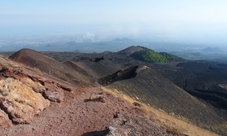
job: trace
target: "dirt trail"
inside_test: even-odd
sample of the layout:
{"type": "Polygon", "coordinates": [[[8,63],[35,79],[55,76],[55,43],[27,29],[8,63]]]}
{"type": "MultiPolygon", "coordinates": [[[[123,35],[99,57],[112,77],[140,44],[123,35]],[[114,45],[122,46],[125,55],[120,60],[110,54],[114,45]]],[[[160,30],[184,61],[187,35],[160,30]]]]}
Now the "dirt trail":
{"type": "Polygon", "coordinates": [[[6,128],[0,131],[1,135],[14,136],[40,136],[38,135],[59,136],[65,135],[69,136],[71,135],[76,136],[90,134],[89,132],[92,132],[104,130],[108,124],[113,118],[114,114],[118,112],[125,113],[131,113],[137,115],[143,116],[143,113],[136,108],[132,106],[120,99],[112,96],[103,92],[100,88],[85,88],[83,89],[79,89],[74,92],[65,92],[65,98],[63,102],[59,103],[51,103],[50,107],[49,107],[34,118],[31,124],[23,124],[15,125],[11,128],[6,128]],[[98,101],[100,100],[89,101],[91,95],[98,95],[102,95],[105,100],[104,102],[98,101]]]}

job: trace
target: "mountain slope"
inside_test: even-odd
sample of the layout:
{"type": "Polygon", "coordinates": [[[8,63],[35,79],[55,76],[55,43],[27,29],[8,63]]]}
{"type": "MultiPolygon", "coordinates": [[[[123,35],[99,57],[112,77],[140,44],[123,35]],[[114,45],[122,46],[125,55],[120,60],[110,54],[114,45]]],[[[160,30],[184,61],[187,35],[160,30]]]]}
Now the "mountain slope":
{"type": "MultiPolygon", "coordinates": [[[[65,62],[65,65],[74,71],[78,72],[83,76],[88,77],[93,80],[89,81],[94,83],[95,79],[99,79],[98,82],[103,85],[112,90],[116,89],[133,98],[141,102],[145,103],[163,111],[181,118],[182,120],[186,120],[191,122],[201,127],[211,130],[220,134],[225,135],[226,125],[226,120],[220,116],[217,112],[207,105],[207,104],[200,101],[183,90],[175,85],[169,80],[160,75],[158,70],[162,71],[168,69],[170,65],[171,67],[175,67],[179,62],[160,64],[150,63],[142,61],[136,60],[126,54],[118,53],[106,53],[99,54],[96,53],[92,54],[76,54],[72,57],[66,53],[61,54],[59,58],[63,58],[69,56],[68,58],[73,58],[69,62],[65,62]],[[143,66],[143,64],[149,65],[149,67],[143,66]]],[[[99,97],[93,101],[97,102],[98,101],[102,102],[104,98],[99,97]]],[[[135,103],[134,107],[138,107],[139,104],[135,103]]],[[[85,102],[89,102],[89,98],[85,100],[85,102]]],[[[170,71],[176,69],[169,69],[170,71]]],[[[60,66],[61,62],[60,64],[55,66],[60,66]]]]}
{"type": "Polygon", "coordinates": [[[118,53],[126,55],[130,55],[134,53],[135,52],[143,50],[143,48],[138,46],[131,46],[127,48],[118,52],[118,53]]]}
{"type": "Polygon", "coordinates": [[[226,104],[227,100],[227,92],[226,88],[222,88],[227,84],[227,65],[205,61],[184,61],[186,62],[176,63],[175,65],[157,66],[152,65],[154,70],[170,80],[174,83],[188,92],[192,95],[200,99],[205,101],[211,105],[217,108],[220,112],[223,110],[227,110],[226,104]]]}
{"type": "MultiPolygon", "coordinates": [[[[140,129],[144,130],[149,129],[145,134],[152,134],[154,133],[160,135],[172,132],[167,132],[165,128],[161,127],[145,117],[143,112],[128,103],[105,92],[100,88],[95,87],[87,88],[77,88],[65,82],[38,70],[10,60],[0,57],[0,131],[1,135],[20,136],[54,135],[57,136],[64,135],[81,136],[101,135],[112,134],[112,127],[120,130],[124,129],[131,130],[135,133],[141,133],[140,129]],[[65,97],[58,103],[54,102],[54,99],[60,95],[65,97]],[[122,125],[116,126],[116,123],[120,121],[125,122],[125,117],[129,120],[122,125]],[[135,127],[131,126],[132,122],[137,126],[135,127]],[[138,129],[138,118],[140,124],[138,129]],[[124,118],[120,118],[122,114],[124,118]],[[2,128],[7,127],[9,128],[2,129],[2,128]]],[[[76,67],[77,71],[80,68],[76,67]]]]}
{"type": "Polygon", "coordinates": [[[115,79],[117,74],[115,72],[112,81],[114,80],[116,81],[110,83],[110,75],[99,79],[100,83],[107,86],[107,88],[116,89],[129,96],[137,100],[152,106],[153,107],[160,109],[170,114],[174,114],[174,115],[182,117],[199,126],[208,129],[212,128],[213,129],[218,129],[214,131],[218,131],[223,134],[226,134],[225,130],[226,126],[221,125],[226,123],[226,120],[221,117],[213,110],[208,106],[186,92],[182,89],[172,83],[172,82],[158,74],[154,71],[148,67],[144,66],[139,66],[135,72],[136,76],[133,78],[126,80],[121,80],[121,78],[117,81],[115,79]],[[215,128],[212,126],[220,126],[219,128],[215,128]]]}
{"type": "Polygon", "coordinates": [[[130,56],[134,58],[135,59],[137,59],[143,61],[155,63],[165,63],[170,62],[184,60],[180,58],[171,54],[166,53],[162,52],[163,53],[154,52],[156,51],[143,47],[139,47],[143,49],[138,51],[133,52],[130,56]]]}
{"type": "Polygon", "coordinates": [[[58,78],[76,85],[79,86],[89,85],[92,84],[89,77],[84,75],[79,72],[78,72],[71,68],[43,54],[29,49],[23,49],[21,50],[20,50],[9,57],[10,59],[24,64],[33,68],[36,68],[40,70],[53,76],[58,78]]]}
{"type": "Polygon", "coordinates": [[[105,58],[104,59],[97,62],[93,62],[88,60],[82,60],[74,61],[74,63],[82,68],[95,78],[96,78],[96,79],[113,73],[121,69],[121,66],[118,64],[113,63],[109,60],[105,58]]]}

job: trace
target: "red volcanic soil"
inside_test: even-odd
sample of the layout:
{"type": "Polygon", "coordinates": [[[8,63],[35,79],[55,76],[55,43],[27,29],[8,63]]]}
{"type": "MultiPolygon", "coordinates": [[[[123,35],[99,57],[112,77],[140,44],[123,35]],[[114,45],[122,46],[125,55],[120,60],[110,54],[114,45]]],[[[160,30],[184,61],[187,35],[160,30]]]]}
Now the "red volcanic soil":
{"type": "Polygon", "coordinates": [[[35,50],[27,49],[22,49],[20,50],[9,57],[11,59],[15,61],[20,62],[29,66],[35,67],[40,64],[38,63],[41,62],[45,63],[49,65],[53,65],[56,66],[61,64],[57,62],[52,58],[47,56],[39,52],[33,51],[35,50]]]}
{"type": "Polygon", "coordinates": [[[45,55],[39,52],[33,50],[27,49],[22,49],[20,50],[9,57],[12,60],[24,64],[33,68],[39,69],[41,71],[58,78],[75,85],[81,87],[92,85],[93,82],[91,82],[92,78],[87,75],[85,75],[79,71],[74,71],[76,70],[72,68],[45,55]]]}
{"type": "Polygon", "coordinates": [[[113,118],[115,114],[119,112],[122,113],[130,113],[136,115],[143,116],[143,113],[135,107],[134,107],[120,99],[116,98],[111,95],[104,92],[98,88],[83,88],[85,89],[80,89],[74,92],[65,92],[65,97],[64,101],[60,103],[52,102],[50,106],[45,110],[36,116],[30,124],[19,124],[12,127],[1,130],[1,135],[16,136],[37,136],[41,135],[56,136],[63,136],[61,135],[68,136],[72,135],[74,136],[85,135],[83,136],[89,135],[93,135],[93,132],[97,132],[105,130],[107,126],[113,118]],[[94,95],[101,95],[104,101],[100,101],[99,99],[95,99],[91,101],[88,100],[94,95]]]}

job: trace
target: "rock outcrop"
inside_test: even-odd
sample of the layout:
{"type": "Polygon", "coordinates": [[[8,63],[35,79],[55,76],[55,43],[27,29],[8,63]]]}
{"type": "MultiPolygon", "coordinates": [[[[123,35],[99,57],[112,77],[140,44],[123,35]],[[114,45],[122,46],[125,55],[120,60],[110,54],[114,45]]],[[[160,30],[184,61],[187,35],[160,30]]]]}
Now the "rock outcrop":
{"type": "Polygon", "coordinates": [[[64,91],[71,91],[74,87],[67,83],[62,80],[41,72],[41,71],[26,66],[22,64],[17,63],[5,58],[0,57],[0,128],[10,127],[13,124],[11,123],[18,124],[30,123],[35,115],[38,114],[50,105],[50,101],[57,102],[62,102],[64,97],[64,91]]]}
{"type": "Polygon", "coordinates": [[[38,79],[34,77],[22,77],[18,78],[16,78],[25,84],[33,89],[33,91],[37,92],[38,93],[42,93],[44,97],[53,102],[59,102],[63,101],[64,97],[64,93],[63,92],[64,90],[71,91],[70,88],[65,87],[53,81],[48,81],[47,79],[41,78],[43,79],[38,79]],[[34,80],[36,81],[33,81],[34,80]]]}
{"type": "Polygon", "coordinates": [[[0,71],[1,75],[5,78],[13,78],[18,80],[29,87],[31,87],[33,90],[34,91],[38,93],[42,93],[44,97],[54,102],[59,102],[63,101],[64,95],[63,91],[65,90],[67,91],[71,91],[72,89],[66,85],[60,84],[59,82],[42,77],[38,76],[32,76],[35,74],[29,74],[25,72],[19,68],[15,69],[9,68],[2,68],[0,71]]]}
{"type": "Polygon", "coordinates": [[[32,88],[22,83],[22,82],[12,78],[8,78],[4,80],[0,80],[0,108],[4,110],[9,116],[9,117],[13,122],[18,123],[30,123],[30,122],[35,114],[37,114],[44,109],[49,106],[50,102],[47,100],[39,93],[34,92],[32,88]]]}
{"type": "Polygon", "coordinates": [[[45,85],[44,87],[40,82],[35,82],[32,80],[30,79],[32,78],[24,77],[22,78],[18,78],[19,80],[29,87],[31,87],[33,90],[34,91],[38,93],[42,93],[46,91],[45,85]]]}
{"type": "Polygon", "coordinates": [[[132,66],[128,68],[121,70],[118,71],[110,75],[104,76],[106,77],[100,78],[98,79],[98,83],[105,86],[113,83],[117,81],[119,81],[129,79],[135,78],[137,74],[136,72],[138,67],[138,65],[134,66],[132,66]]]}

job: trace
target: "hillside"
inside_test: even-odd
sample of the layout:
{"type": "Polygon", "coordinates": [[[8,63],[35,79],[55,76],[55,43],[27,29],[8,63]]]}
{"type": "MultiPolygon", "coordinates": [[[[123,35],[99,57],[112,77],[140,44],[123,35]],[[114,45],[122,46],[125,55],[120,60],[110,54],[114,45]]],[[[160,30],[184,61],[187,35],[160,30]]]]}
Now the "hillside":
{"type": "MultiPolygon", "coordinates": [[[[174,83],[192,95],[199,99],[204,101],[210,105],[214,106],[214,109],[226,118],[227,116],[226,107],[227,97],[226,92],[227,94],[226,88],[224,87],[227,83],[226,76],[227,78],[227,65],[225,64],[218,63],[206,61],[194,61],[184,60],[180,59],[176,61],[172,61],[171,63],[167,63],[164,65],[162,64],[152,63],[141,61],[135,61],[132,59],[125,58],[129,60],[123,61],[120,63],[125,63],[130,64],[129,66],[140,64],[142,65],[146,65],[150,67],[156,72],[160,74],[174,83]]],[[[159,53],[162,54],[164,53],[159,53]]]]}
{"type": "Polygon", "coordinates": [[[227,105],[227,93],[226,89],[221,87],[221,85],[225,85],[227,82],[227,70],[226,72],[227,65],[223,64],[214,63],[203,61],[187,61],[189,62],[184,62],[177,64],[175,68],[173,68],[173,70],[166,68],[167,69],[162,71],[162,75],[166,77],[176,84],[177,85],[196,97],[204,100],[216,107],[220,109],[222,109],[227,110],[226,103],[227,105]]]}
{"type": "MultiPolygon", "coordinates": [[[[224,90],[226,82],[225,81],[225,65],[218,65],[208,62],[204,63],[200,62],[196,62],[184,60],[173,61],[173,62],[163,64],[151,63],[143,61],[138,60],[121,52],[113,53],[99,53],[91,54],[75,53],[72,58],[76,63],[80,63],[85,60],[81,60],[80,58],[87,57],[96,57],[100,58],[102,56],[106,60],[108,60],[108,66],[116,67],[116,65],[120,66],[120,69],[113,69],[112,72],[107,73],[102,76],[98,76],[101,81],[100,83],[108,87],[117,84],[110,89],[117,89],[122,92],[131,96],[137,91],[129,92],[126,91],[135,90],[140,90],[138,94],[143,94],[142,90],[148,90],[152,87],[150,82],[150,78],[153,79],[153,74],[161,76],[163,80],[158,80],[160,85],[156,87],[156,91],[163,90],[162,86],[166,83],[171,84],[175,84],[182,88],[181,91],[187,91],[186,95],[192,95],[194,96],[193,100],[195,100],[193,106],[197,102],[202,103],[205,107],[204,111],[199,112],[200,110],[191,110],[189,106],[184,112],[180,110],[174,110],[175,107],[171,109],[171,105],[167,106],[169,102],[164,102],[162,106],[164,107],[166,112],[171,113],[173,110],[177,112],[173,114],[186,116],[187,120],[192,120],[193,124],[198,124],[203,127],[218,133],[225,134],[226,123],[226,113],[224,109],[226,96],[224,95],[226,91],[224,90]],[[135,75],[137,76],[117,76],[121,75],[131,67],[132,68],[137,65],[141,66],[145,65],[149,67],[154,72],[149,72],[143,76],[139,76],[136,72],[135,75]],[[208,90],[202,90],[198,93],[193,89],[207,87],[208,90]],[[201,115],[203,119],[196,121],[197,116],[201,115]],[[212,120],[218,124],[216,126],[212,125],[212,120]],[[186,67],[182,67],[181,64],[185,64],[186,67]],[[194,116],[189,115],[193,111],[194,116]],[[166,110],[169,106],[170,111],[166,110]],[[145,81],[142,85],[141,81],[145,81]],[[191,91],[196,92],[191,94],[191,91]],[[211,99],[212,96],[215,99],[211,99]],[[124,88],[123,91],[120,89],[124,88]],[[199,63],[195,65],[194,63],[199,63]],[[208,118],[211,117],[211,120],[208,118]]],[[[94,72],[99,71],[104,71],[109,68],[105,67],[105,62],[103,62],[103,66],[98,69],[93,69],[89,67],[93,62],[88,62],[88,60],[86,64],[83,62],[84,65],[80,65],[81,68],[94,72]]],[[[61,58],[68,60],[67,54],[61,54],[61,58]]],[[[154,95],[150,97],[157,96],[150,93],[146,94],[146,96],[154,95]]],[[[163,102],[159,102],[157,107],[159,107],[163,102]]],[[[186,104],[192,102],[184,100],[186,104]]],[[[179,109],[187,105],[182,104],[179,109]]],[[[174,98],[178,99],[177,93],[174,98]]],[[[153,101],[149,100],[153,105],[153,101]]],[[[178,102],[178,106],[182,102],[178,102]]],[[[159,96],[157,99],[159,100],[159,96]]]]}
{"type": "MultiPolygon", "coordinates": [[[[119,134],[117,130],[127,130],[132,129],[135,133],[139,133],[139,129],[134,127],[128,127],[128,124],[116,126],[118,121],[125,121],[120,116],[126,117],[136,125],[136,122],[139,118],[142,125],[145,122],[150,125],[144,126],[140,125],[140,129],[150,129],[147,134],[155,133],[161,136],[162,135],[167,134],[165,128],[162,128],[146,118],[143,112],[128,103],[105,92],[101,88],[91,87],[80,88],[74,84],[65,81],[57,77],[54,77],[35,68],[31,68],[30,66],[26,66],[21,63],[14,62],[6,58],[0,57],[0,72],[1,70],[0,79],[0,131],[1,135],[20,136],[54,135],[56,136],[65,135],[69,135],[78,136],[82,135],[86,136],[119,134]],[[115,132],[111,129],[116,127],[115,132]]],[[[33,61],[28,61],[26,56],[20,57],[27,62],[31,62],[33,61]]],[[[33,52],[34,54],[30,59],[35,60],[38,58],[33,58],[37,52],[33,52]]],[[[46,61],[52,61],[55,63],[54,59],[46,61]]],[[[43,55],[42,58],[49,58],[43,55]]],[[[50,67],[48,63],[46,67],[50,67]]],[[[32,52],[29,50],[28,54],[32,52]]],[[[39,63],[40,66],[43,63],[39,63]]]]}
{"type": "Polygon", "coordinates": [[[24,64],[33,68],[36,68],[43,72],[44,72],[58,78],[76,85],[79,86],[91,85],[92,84],[91,80],[92,79],[87,76],[84,75],[68,66],[61,63],[55,60],[54,59],[36,51],[28,49],[23,49],[13,54],[9,57],[10,59],[24,64]]]}
{"type": "MultiPolygon", "coordinates": [[[[83,56],[82,59],[77,60],[79,61],[74,61],[73,63],[79,66],[85,70],[96,79],[97,79],[104,76],[108,75],[121,69],[121,66],[118,64],[114,64],[109,60],[105,58],[101,59],[103,60],[95,61],[88,60],[92,58],[93,57],[87,57],[87,59],[83,59],[85,58],[83,56]]],[[[99,59],[99,57],[94,57],[94,59],[99,59]]]]}
{"type": "Polygon", "coordinates": [[[155,63],[159,63],[161,64],[169,62],[184,60],[176,56],[166,53],[162,52],[163,53],[158,53],[153,50],[143,47],[139,47],[143,49],[142,50],[136,51],[131,54],[131,56],[135,59],[137,59],[143,61],[155,63]]]}
{"type": "Polygon", "coordinates": [[[162,110],[166,112],[177,116],[182,117],[199,126],[208,129],[217,129],[212,126],[220,126],[216,131],[220,131],[224,134],[226,126],[221,126],[223,124],[226,122],[222,117],[208,106],[180,88],[148,67],[144,66],[137,66],[131,68],[131,72],[129,69],[115,73],[111,75],[99,79],[99,83],[103,85],[107,85],[106,88],[116,89],[121,92],[143,103],[145,103],[154,107],[162,110]],[[121,77],[128,77],[128,80],[124,80],[127,79],[121,77]]]}
{"type": "MultiPolygon", "coordinates": [[[[81,135],[85,136],[122,134],[131,132],[142,135],[150,135],[154,134],[162,136],[163,135],[217,135],[201,128],[209,130],[222,135],[226,135],[226,119],[221,115],[219,111],[210,106],[210,104],[201,101],[173,83],[171,79],[164,74],[170,73],[172,77],[172,73],[167,71],[177,72],[183,68],[181,64],[188,62],[184,60],[174,61],[162,64],[156,63],[151,63],[135,59],[128,54],[137,52],[133,46],[133,51],[129,47],[122,52],[112,53],[114,52],[96,53],[72,53],[44,52],[54,57],[52,58],[47,56],[42,53],[27,49],[20,50],[7,59],[0,57],[1,67],[1,78],[0,82],[3,88],[0,96],[1,100],[13,100],[14,104],[24,108],[14,109],[12,113],[6,108],[11,104],[0,101],[1,117],[5,117],[1,124],[6,124],[7,129],[0,129],[1,135],[81,135]],[[26,88],[32,97],[26,96],[27,92],[21,91],[17,92],[18,88],[26,88]],[[34,108],[22,105],[32,99],[37,103],[27,103],[34,108]],[[14,92],[16,94],[7,96],[9,91],[14,92]],[[7,82],[11,85],[4,88],[7,82]],[[23,116],[23,111],[29,111],[23,116]],[[14,114],[18,112],[19,118],[14,114]],[[126,52],[129,48],[131,52],[126,52]],[[23,123],[29,123],[24,126],[23,123]]],[[[169,59],[174,59],[171,55],[163,53],[157,53],[169,59]]],[[[224,83],[219,85],[223,88],[226,87],[224,83]]]]}
{"type": "Polygon", "coordinates": [[[134,53],[135,52],[143,50],[143,48],[138,46],[131,46],[129,47],[118,52],[118,53],[126,55],[130,55],[134,53]]]}

